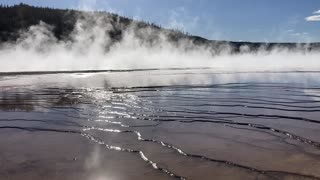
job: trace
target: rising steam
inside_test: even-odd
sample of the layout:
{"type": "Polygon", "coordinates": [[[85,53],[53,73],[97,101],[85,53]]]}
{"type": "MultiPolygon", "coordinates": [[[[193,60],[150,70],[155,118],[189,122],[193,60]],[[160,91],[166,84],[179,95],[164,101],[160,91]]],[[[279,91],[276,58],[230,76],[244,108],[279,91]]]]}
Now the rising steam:
{"type": "Polygon", "coordinates": [[[166,30],[155,30],[150,27],[140,28],[136,28],[137,24],[133,23],[124,31],[122,39],[116,42],[109,36],[108,32],[114,28],[111,24],[112,19],[106,15],[91,13],[85,13],[77,22],[74,29],[68,38],[58,40],[52,33],[53,27],[43,22],[31,27],[27,30],[20,33],[18,41],[2,44],[0,52],[0,72],[25,71],[48,71],[71,70],[114,69],[168,68],[183,67],[193,68],[200,67],[206,67],[237,71],[264,71],[287,70],[317,70],[320,64],[320,53],[300,51],[295,52],[285,49],[277,48],[268,51],[261,47],[259,51],[254,53],[248,52],[248,48],[244,46],[240,48],[241,52],[235,55],[230,53],[232,48],[227,45],[214,49],[208,47],[204,45],[195,45],[191,40],[185,39],[178,40],[173,43],[170,39],[166,30]]]}

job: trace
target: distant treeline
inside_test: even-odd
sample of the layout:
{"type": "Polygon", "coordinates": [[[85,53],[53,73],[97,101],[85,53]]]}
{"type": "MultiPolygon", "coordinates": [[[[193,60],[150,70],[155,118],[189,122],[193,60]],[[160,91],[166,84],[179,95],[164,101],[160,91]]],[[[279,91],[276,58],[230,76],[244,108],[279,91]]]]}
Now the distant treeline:
{"type": "Polygon", "coordinates": [[[113,28],[107,32],[113,41],[119,41],[123,37],[123,33],[130,25],[135,24],[134,26],[137,30],[142,29],[147,27],[153,30],[155,36],[145,37],[144,33],[137,34],[139,38],[144,38],[148,41],[154,41],[156,34],[165,33],[168,37],[168,38],[172,43],[176,43],[183,38],[191,41],[196,45],[204,46],[208,48],[219,50],[225,47],[230,48],[232,53],[243,52],[254,52],[259,50],[262,48],[268,51],[277,48],[284,48],[292,50],[301,49],[305,51],[316,51],[320,50],[320,43],[314,43],[306,44],[302,43],[298,44],[294,43],[261,43],[239,42],[220,41],[210,40],[200,37],[187,34],[177,30],[173,30],[165,29],[155,24],[141,21],[137,21],[126,17],[120,16],[116,14],[104,12],[89,12],[65,9],[56,9],[44,7],[36,7],[20,3],[22,4],[12,6],[0,5],[0,42],[16,41],[19,37],[21,31],[24,30],[33,25],[37,25],[41,20],[47,24],[52,25],[54,34],[57,39],[67,39],[73,30],[78,19],[87,14],[93,13],[102,16],[107,16],[113,28]]]}

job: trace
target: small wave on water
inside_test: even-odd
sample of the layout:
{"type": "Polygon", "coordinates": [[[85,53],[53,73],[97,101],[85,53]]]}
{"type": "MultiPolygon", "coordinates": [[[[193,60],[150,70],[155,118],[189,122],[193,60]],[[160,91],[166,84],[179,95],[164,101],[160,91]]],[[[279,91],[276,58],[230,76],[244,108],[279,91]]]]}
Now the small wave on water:
{"type": "Polygon", "coordinates": [[[320,179],[320,131],[320,92],[319,75],[317,71],[304,72],[300,71],[272,72],[220,72],[210,68],[206,69],[164,69],[94,72],[19,73],[1,74],[0,85],[0,153],[1,162],[8,162],[5,166],[0,166],[0,177],[11,177],[15,179],[40,179],[44,177],[71,179],[170,179],[264,179],[320,179]]]}

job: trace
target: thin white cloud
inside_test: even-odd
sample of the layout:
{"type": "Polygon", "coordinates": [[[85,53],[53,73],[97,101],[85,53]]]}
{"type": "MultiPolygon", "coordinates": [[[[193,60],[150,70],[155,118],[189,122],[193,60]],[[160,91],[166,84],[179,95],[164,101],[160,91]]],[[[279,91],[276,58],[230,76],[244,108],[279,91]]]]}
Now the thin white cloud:
{"type": "Polygon", "coordinates": [[[95,0],[80,0],[79,4],[78,5],[78,9],[88,11],[96,10],[97,5],[97,1],[95,0]]]}
{"type": "Polygon", "coordinates": [[[293,33],[289,35],[296,36],[305,36],[309,34],[310,33],[304,32],[296,32],[298,33],[293,33]]]}
{"type": "Polygon", "coordinates": [[[308,21],[320,21],[320,9],[318,10],[313,12],[314,15],[306,17],[305,20],[308,21]]]}
{"type": "Polygon", "coordinates": [[[109,3],[105,1],[91,0],[80,0],[76,7],[73,7],[73,8],[86,11],[106,11],[111,13],[122,14],[122,12],[112,8],[109,4],[109,3]]]}
{"type": "Polygon", "coordinates": [[[320,21],[320,15],[315,15],[307,17],[304,19],[307,21],[320,21]]]}
{"type": "Polygon", "coordinates": [[[320,14],[320,9],[318,10],[313,12],[313,14],[320,14]]]}
{"type": "Polygon", "coordinates": [[[197,29],[200,25],[199,23],[200,17],[196,16],[195,17],[191,16],[187,10],[183,7],[178,7],[180,8],[173,9],[170,11],[170,15],[167,24],[166,22],[166,27],[173,29],[179,30],[181,31],[193,33],[197,31],[197,29]]]}

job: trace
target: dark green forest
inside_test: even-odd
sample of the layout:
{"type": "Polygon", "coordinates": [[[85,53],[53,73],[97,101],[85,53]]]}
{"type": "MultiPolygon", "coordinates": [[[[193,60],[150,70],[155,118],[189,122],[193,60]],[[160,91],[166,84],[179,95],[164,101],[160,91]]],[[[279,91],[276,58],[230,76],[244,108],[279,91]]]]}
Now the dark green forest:
{"type": "MultiPolygon", "coordinates": [[[[75,10],[63,9],[55,9],[44,7],[35,7],[24,4],[20,3],[22,4],[12,6],[8,6],[0,5],[0,29],[1,37],[0,37],[2,41],[14,41],[19,37],[19,32],[28,28],[33,25],[37,25],[41,21],[53,26],[53,32],[55,36],[59,39],[67,38],[69,34],[73,31],[75,25],[78,18],[81,18],[82,15],[88,14],[91,12],[83,12],[75,10]]],[[[118,15],[104,12],[93,12],[97,14],[102,14],[109,17],[114,20],[110,22],[117,22],[125,28],[133,21],[128,18],[119,16],[118,15]]],[[[114,32],[110,32],[110,33],[114,39],[118,33],[118,36],[125,29],[121,29],[113,23],[114,27],[114,32]]],[[[140,26],[152,26],[158,29],[161,27],[141,22],[139,22],[140,26]]]]}
{"type": "Polygon", "coordinates": [[[314,43],[306,44],[302,43],[298,44],[294,43],[262,43],[240,42],[218,41],[212,40],[208,40],[204,38],[190,35],[177,30],[172,30],[163,28],[155,24],[146,22],[133,20],[129,18],[106,12],[94,12],[82,11],[67,9],[56,9],[45,7],[36,7],[21,3],[21,4],[12,6],[0,5],[0,42],[13,42],[17,40],[22,31],[27,30],[30,26],[39,24],[40,21],[44,22],[52,26],[54,35],[58,40],[68,39],[71,32],[74,30],[77,20],[83,18],[87,15],[96,15],[108,17],[108,21],[112,26],[113,28],[107,32],[114,42],[120,41],[124,33],[130,25],[134,24],[134,28],[139,32],[139,29],[150,28],[153,35],[141,33],[137,33],[137,37],[145,40],[149,42],[155,43],[157,38],[157,34],[165,33],[171,43],[178,43],[179,40],[184,39],[189,40],[196,45],[200,45],[215,49],[220,49],[224,47],[224,45],[229,45],[234,53],[240,52],[242,46],[246,46],[248,51],[253,52],[258,51],[262,45],[267,50],[271,50],[278,47],[296,50],[297,49],[301,49],[305,51],[320,51],[320,43],[314,43]]]}

